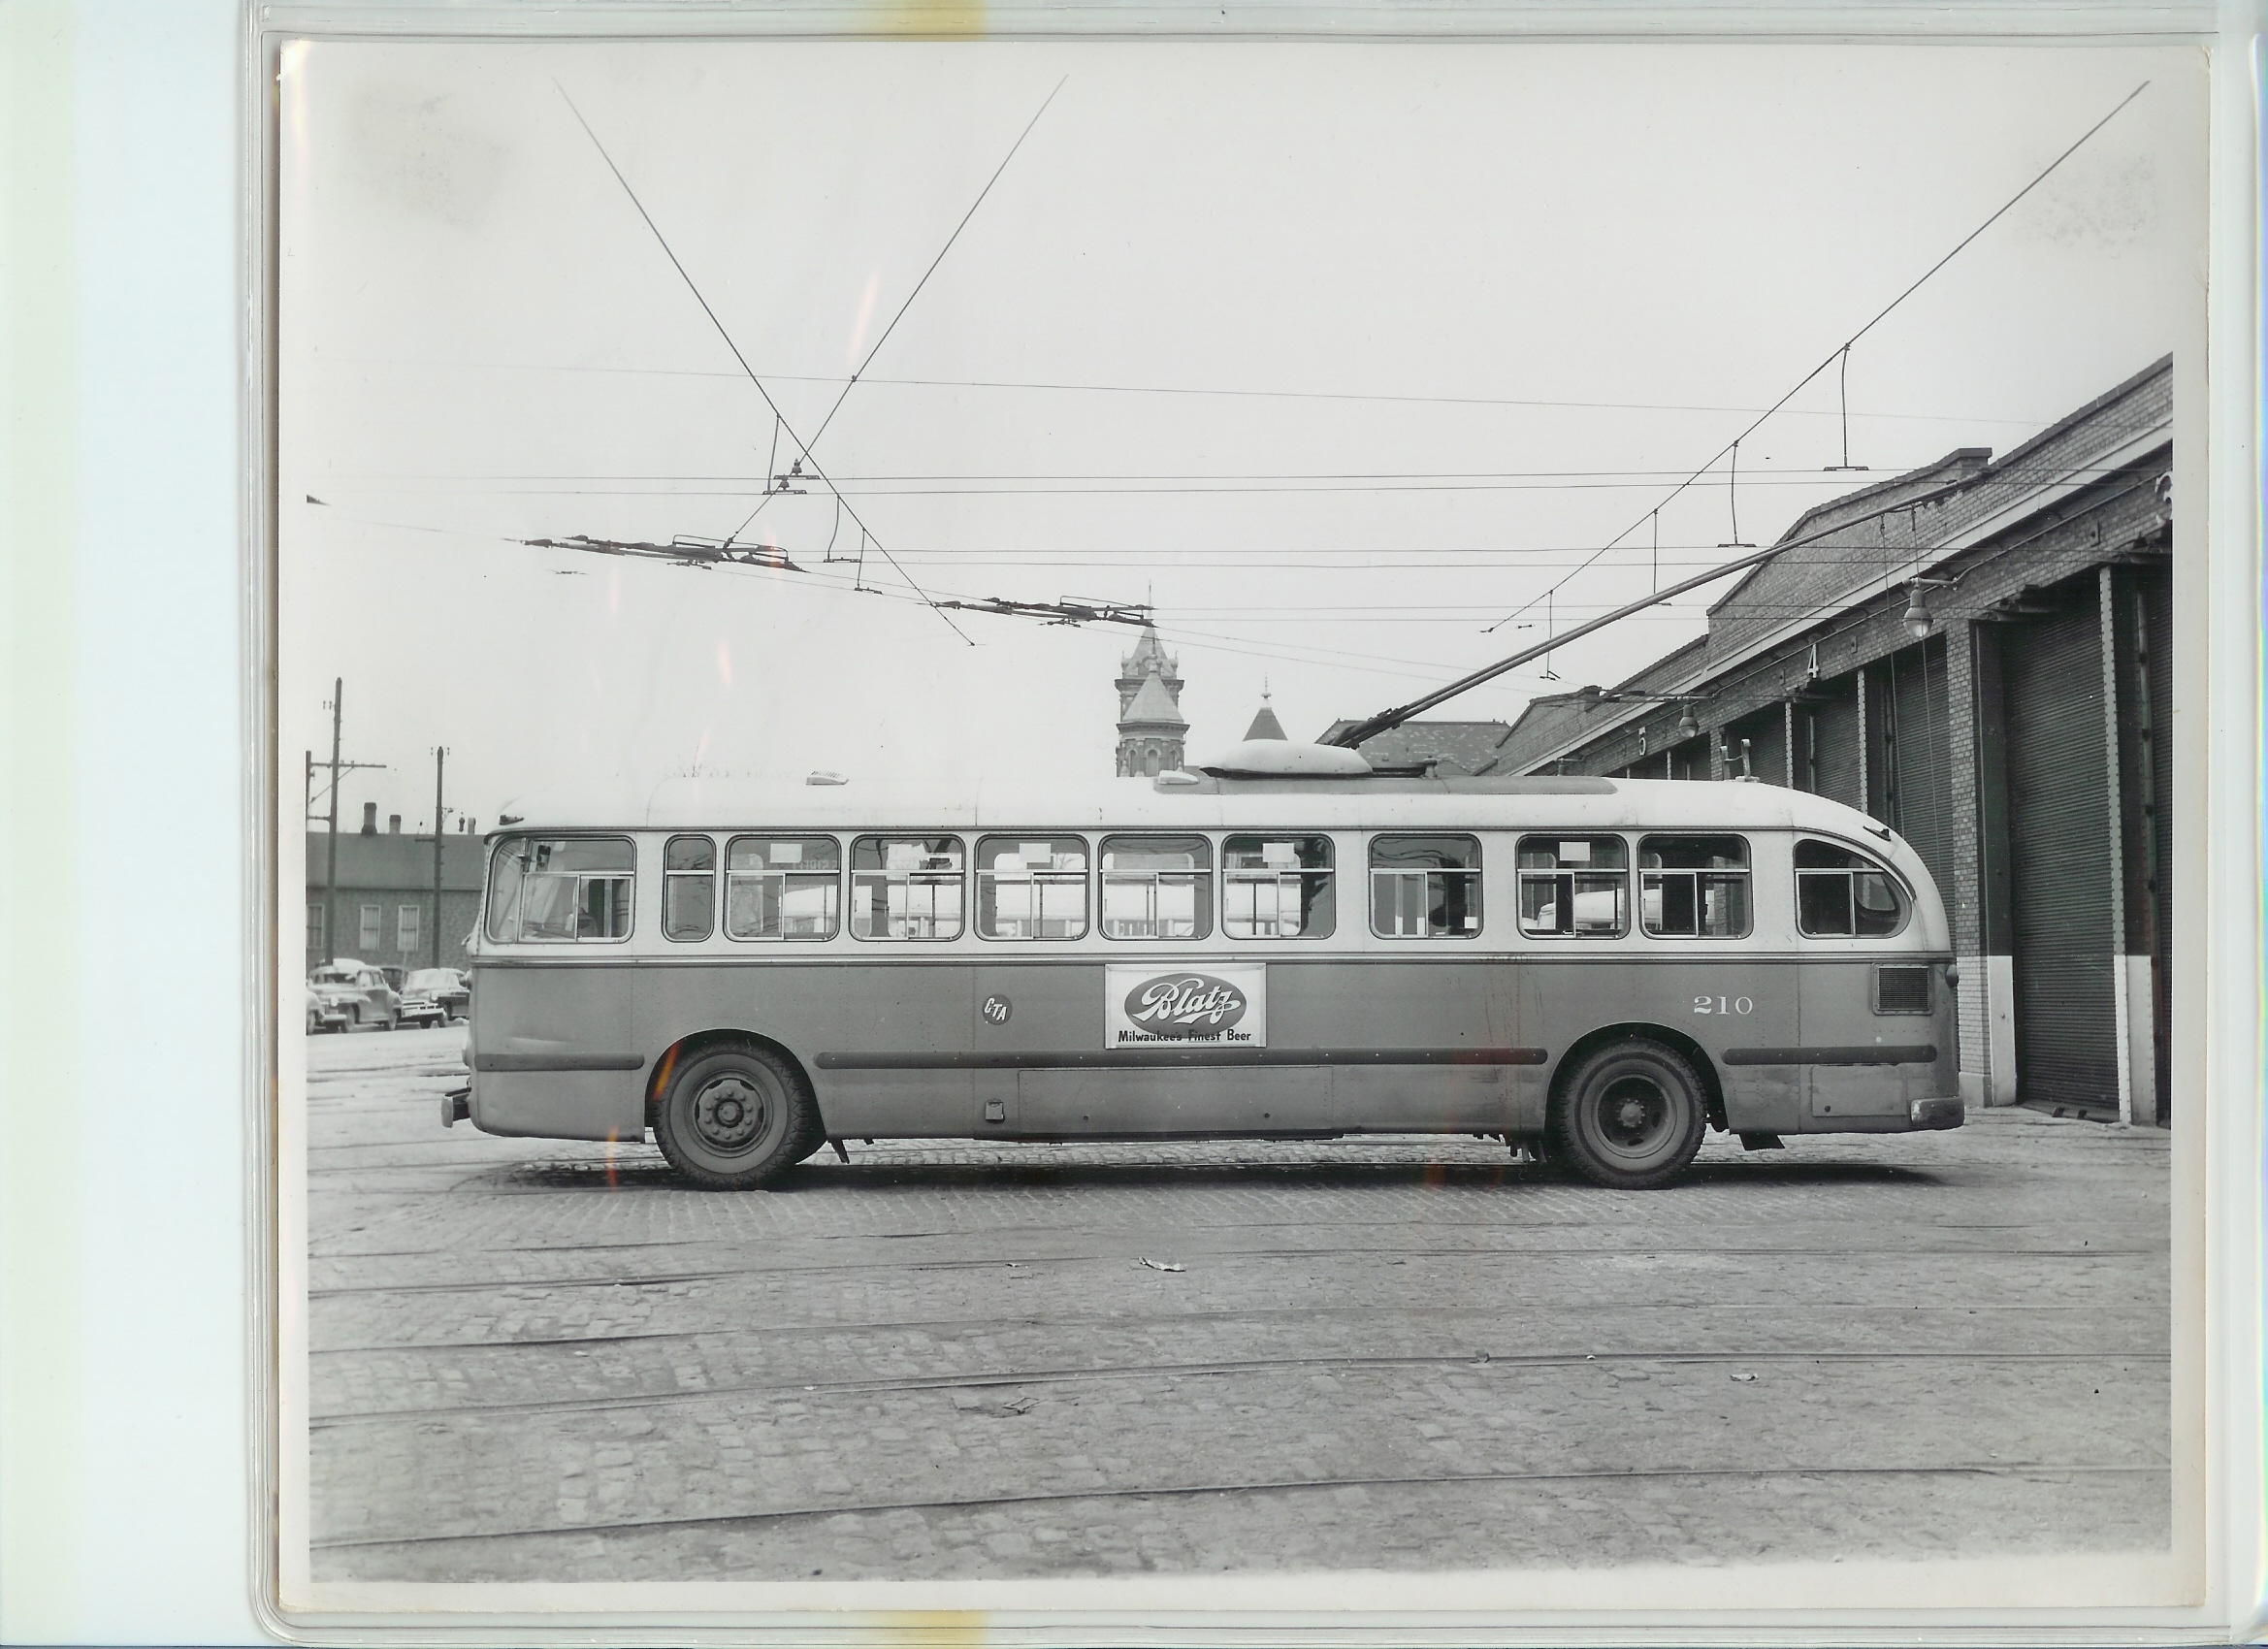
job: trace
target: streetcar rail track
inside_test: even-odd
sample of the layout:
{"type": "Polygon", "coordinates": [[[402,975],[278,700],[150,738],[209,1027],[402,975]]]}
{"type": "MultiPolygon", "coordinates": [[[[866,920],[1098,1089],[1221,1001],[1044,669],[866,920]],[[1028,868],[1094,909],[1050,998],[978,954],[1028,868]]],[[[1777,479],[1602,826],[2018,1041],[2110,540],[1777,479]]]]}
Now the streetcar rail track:
{"type": "Polygon", "coordinates": [[[1444,1472],[1426,1476],[1381,1475],[1114,1488],[1087,1488],[981,1496],[855,1503],[757,1511],[508,1530],[311,1540],[313,1550],[361,1550],[535,1538],[631,1535],[649,1530],[721,1529],[814,1518],[913,1512],[975,1510],[992,1507],[1094,1501],[1164,1499],[1488,1483],[1572,1483],[1629,1480],[1816,1477],[1832,1479],[1929,1476],[2166,1476],[2171,1467],[2160,1465],[2071,1465],[1992,1462],[1917,1467],[1637,1468],[1549,1471],[1444,1472]]]}
{"type": "MultiPolygon", "coordinates": [[[[1498,1247],[1442,1249],[1318,1248],[1234,1249],[1212,1252],[1182,1250],[1190,1257],[1207,1260],[1342,1258],[1349,1255],[1439,1259],[1509,1258],[1588,1260],[1629,1258],[1761,1257],[1836,1261],[1862,1256],[2057,1258],[2160,1258],[2167,1252],[2160,1248],[2071,1248],[1855,1246],[1827,1249],[1799,1247],[1745,1247],[1609,1249],[1598,1247],[1498,1247]]],[[[1005,1269],[1006,1260],[990,1257],[960,1260],[841,1262],[787,1266],[746,1266],[621,1277],[574,1277],[511,1279],[462,1279],[333,1285],[307,1290],[309,1301],[347,1296],[477,1292],[482,1290],[660,1287],[709,1280],[861,1272],[923,1273],[1005,1269]]],[[[1017,1259],[1017,1267],[1128,1262],[1124,1252],[1063,1254],[1017,1259]]]]}
{"type": "MultiPolygon", "coordinates": [[[[977,1333],[1019,1328],[1154,1327],[1165,1324],[1327,1318],[1343,1320],[1376,1317],[1447,1317],[1504,1313],[1506,1306],[1493,1303],[1469,1305],[1347,1307],[1298,1307],[1125,1314],[1032,1312],[987,1316],[768,1322],[761,1327],[714,1326],[691,1329],[461,1340],[420,1340],[309,1347],[308,1356],[318,1357],[607,1345],[672,1341],[732,1342],[745,1339],[942,1331],[977,1333]]],[[[2104,1308],[2083,1304],[2048,1305],[2022,1303],[1985,1308],[1965,1308],[1826,1301],[1796,1306],[1783,1301],[1731,1302],[1725,1301],[1642,1301],[1619,1309],[1639,1311],[1735,1312],[1831,1310],[1844,1313],[1895,1315],[1960,1310],[1994,1318],[2011,1312],[2062,1313],[2100,1318],[2104,1308]]],[[[1595,1314],[1599,1307],[1550,1307],[1595,1314]]],[[[1517,1310],[1531,1319],[1539,1309],[1523,1307],[1517,1310]]],[[[2138,1314],[2156,1322],[2145,1308],[2133,1308],[2138,1314]]]]}
{"type": "Polygon", "coordinates": [[[310,1414],[309,1430],[484,1416],[535,1416],[658,1406],[771,1394],[843,1395],[1115,1383],[1145,1379],[1222,1377],[1281,1372],[1346,1372],[1420,1368],[1515,1372],[1550,1369],[1643,1364],[1652,1367],[1930,1362],[2043,1364],[2167,1362],[2171,1353],[1966,1351],[1887,1351],[1773,1350],[1708,1352],[1507,1353],[1476,1352],[1377,1356],[1337,1355],[887,1377],[827,1381],[792,1376],[659,1392],[617,1392],[539,1401],[310,1414]]]}

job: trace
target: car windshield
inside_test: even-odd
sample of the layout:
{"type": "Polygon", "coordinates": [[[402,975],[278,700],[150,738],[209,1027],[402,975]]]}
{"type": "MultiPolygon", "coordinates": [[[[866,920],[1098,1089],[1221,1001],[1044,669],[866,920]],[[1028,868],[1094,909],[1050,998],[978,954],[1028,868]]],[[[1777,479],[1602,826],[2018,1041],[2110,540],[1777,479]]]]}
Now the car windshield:
{"type": "Polygon", "coordinates": [[[452,988],[456,983],[454,975],[447,970],[436,969],[422,969],[410,973],[405,981],[408,988],[452,988]]]}
{"type": "Polygon", "coordinates": [[[349,986],[357,983],[357,976],[344,970],[326,969],[318,971],[311,976],[310,983],[315,985],[349,986]]]}

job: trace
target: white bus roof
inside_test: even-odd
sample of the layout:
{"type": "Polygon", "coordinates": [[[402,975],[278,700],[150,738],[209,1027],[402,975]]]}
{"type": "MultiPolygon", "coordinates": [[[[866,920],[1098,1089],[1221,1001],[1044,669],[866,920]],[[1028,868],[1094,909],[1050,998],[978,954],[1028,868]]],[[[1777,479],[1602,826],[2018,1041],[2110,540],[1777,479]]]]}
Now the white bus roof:
{"type": "Polygon", "coordinates": [[[1080,829],[1518,828],[1531,824],[1551,829],[1818,829],[1855,838],[1863,830],[1881,840],[1886,828],[1848,806],[1800,791],[1755,781],[1667,781],[1577,777],[1193,779],[1177,774],[1178,783],[1120,780],[901,782],[851,780],[838,784],[696,778],[666,780],[642,794],[600,787],[542,792],[506,804],[495,833],[526,830],[794,828],[890,831],[1080,829]]]}

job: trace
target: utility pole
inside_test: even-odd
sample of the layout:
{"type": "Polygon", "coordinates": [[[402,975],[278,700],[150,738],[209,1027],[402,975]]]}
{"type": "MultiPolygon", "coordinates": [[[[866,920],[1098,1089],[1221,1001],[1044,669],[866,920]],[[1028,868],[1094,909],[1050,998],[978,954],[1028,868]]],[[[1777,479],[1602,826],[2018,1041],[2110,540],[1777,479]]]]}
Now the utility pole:
{"type": "Polygon", "coordinates": [[[333,708],[333,737],[330,763],[330,784],[327,829],[327,860],[325,889],[323,947],[325,963],[336,961],[336,918],[337,844],[342,700],[342,678],[335,678],[333,708]]]}
{"type": "MultiPolygon", "coordinates": [[[[339,792],[341,771],[365,768],[379,768],[385,764],[342,760],[340,751],[342,705],[342,678],[335,678],[334,696],[330,706],[333,711],[333,737],[330,760],[330,789],[327,823],[327,860],[325,884],[323,941],[325,962],[337,959],[336,927],[336,902],[339,792]]],[[[309,752],[309,780],[314,765],[309,752]]]]}
{"type": "Polygon", "coordinates": [[[429,966],[440,967],[440,939],[443,874],[443,827],[445,813],[443,802],[443,774],[446,747],[436,747],[436,797],[434,813],[434,899],[429,966]]]}

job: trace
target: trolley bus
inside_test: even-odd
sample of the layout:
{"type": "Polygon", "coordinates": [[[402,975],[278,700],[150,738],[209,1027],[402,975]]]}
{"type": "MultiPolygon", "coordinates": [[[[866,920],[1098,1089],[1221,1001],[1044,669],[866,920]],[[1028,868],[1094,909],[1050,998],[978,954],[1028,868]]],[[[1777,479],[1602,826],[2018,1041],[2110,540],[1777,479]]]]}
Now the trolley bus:
{"type": "Polygon", "coordinates": [[[831,1143],[887,1137],[997,1140],[1321,1139],[1369,1134],[1477,1134],[1535,1150],[1599,1185],[1650,1188],[1677,1177],[1712,1127],[1765,1149],[1793,1135],[1959,1127],[1954,958],[1941,898],[1913,848],[1870,817],[1819,796],[1754,781],[1172,774],[1151,781],[899,790],[855,782],[762,786],[679,779],[635,801],[536,804],[489,837],[465,1086],[444,1097],[442,1119],[507,1136],[656,1143],[686,1180],[713,1189],[755,1188],[831,1143]]]}

